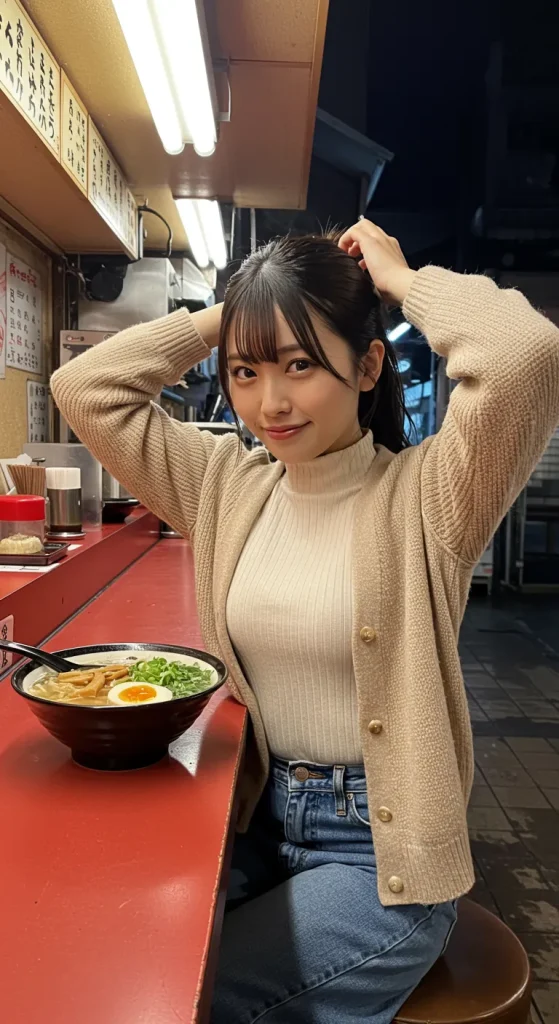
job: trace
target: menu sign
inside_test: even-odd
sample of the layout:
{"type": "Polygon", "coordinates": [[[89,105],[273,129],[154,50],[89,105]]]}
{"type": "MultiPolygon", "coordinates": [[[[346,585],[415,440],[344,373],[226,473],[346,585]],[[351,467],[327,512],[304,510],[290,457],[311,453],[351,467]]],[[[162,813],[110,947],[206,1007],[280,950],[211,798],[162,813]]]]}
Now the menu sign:
{"type": "Polygon", "coordinates": [[[45,442],[48,440],[48,393],[46,385],[28,380],[27,385],[28,442],[30,443],[45,442]]]}
{"type": "Polygon", "coordinates": [[[0,379],[5,379],[6,349],[6,313],[7,309],[6,298],[6,259],[7,253],[6,248],[0,241],[0,379]]]}
{"type": "MultiPolygon", "coordinates": [[[[14,615],[10,615],[0,621],[0,638],[5,641],[13,641],[14,637],[14,615]]],[[[0,650],[0,672],[12,665],[12,654],[7,652],[8,651],[0,650]]]]}
{"type": "Polygon", "coordinates": [[[0,0],[0,88],[8,95],[53,151],[59,156],[60,114],[60,70],[44,43],[17,0],[0,0]]]}
{"type": "Polygon", "coordinates": [[[135,200],[126,183],[123,173],[90,118],[89,123],[88,150],[88,198],[106,222],[120,239],[135,259],[138,255],[137,222],[137,212],[135,200]]]}
{"type": "Polygon", "coordinates": [[[38,273],[8,252],[7,257],[7,324],[6,365],[14,368],[41,375],[43,367],[41,282],[38,273]]]}
{"type": "Polygon", "coordinates": [[[87,112],[76,96],[65,74],[62,72],[62,135],[61,158],[62,164],[84,192],[87,194],[88,133],[88,117],[87,112]]]}

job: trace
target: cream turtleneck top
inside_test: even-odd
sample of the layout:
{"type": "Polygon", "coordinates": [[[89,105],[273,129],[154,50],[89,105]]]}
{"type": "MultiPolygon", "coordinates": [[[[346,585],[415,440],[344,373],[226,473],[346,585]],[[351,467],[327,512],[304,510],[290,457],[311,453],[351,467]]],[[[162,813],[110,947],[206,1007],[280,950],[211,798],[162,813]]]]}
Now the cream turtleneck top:
{"type": "Polygon", "coordinates": [[[351,644],[353,602],[352,597],[351,549],[354,502],[376,455],[370,433],[350,448],[303,464],[288,465],[253,527],[235,570],[227,601],[227,629],[259,704],[271,753],[289,760],[304,760],[320,764],[363,762],[351,644]]]}

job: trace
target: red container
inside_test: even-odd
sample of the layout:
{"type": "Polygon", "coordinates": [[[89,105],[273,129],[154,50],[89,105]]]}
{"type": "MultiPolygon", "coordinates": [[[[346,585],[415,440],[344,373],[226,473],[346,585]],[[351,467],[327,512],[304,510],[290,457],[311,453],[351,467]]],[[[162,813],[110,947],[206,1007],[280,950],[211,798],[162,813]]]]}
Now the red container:
{"type": "Polygon", "coordinates": [[[46,519],[45,504],[45,498],[37,495],[2,495],[0,499],[0,555],[37,554],[43,550],[45,535],[45,523],[46,519]]]}

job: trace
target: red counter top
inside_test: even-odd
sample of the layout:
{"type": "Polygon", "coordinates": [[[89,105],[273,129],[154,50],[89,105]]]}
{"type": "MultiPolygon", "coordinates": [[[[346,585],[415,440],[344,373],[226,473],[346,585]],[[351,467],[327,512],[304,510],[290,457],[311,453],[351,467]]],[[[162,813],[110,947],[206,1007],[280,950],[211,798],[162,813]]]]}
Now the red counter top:
{"type": "Polygon", "coordinates": [[[14,639],[24,643],[37,644],[47,636],[139,557],[156,544],[159,538],[159,520],[143,508],[134,512],[124,524],[108,525],[87,532],[83,538],[75,539],[76,548],[47,573],[0,572],[0,622],[9,615],[14,615],[14,639]]]}
{"type": "MultiPolygon", "coordinates": [[[[0,875],[2,882],[0,945],[0,1020],[9,1024],[172,1024],[206,1021],[213,977],[212,964],[219,936],[223,903],[224,869],[232,836],[232,805],[244,738],[245,710],[223,692],[215,697],[198,722],[172,747],[169,759],[148,769],[126,773],[92,773],[73,764],[68,751],[43,730],[25,704],[6,682],[0,684],[0,875]]],[[[94,642],[134,640],[198,645],[199,633],[194,603],[191,553],[184,541],[165,540],[149,551],[51,639],[49,650],[94,642]]]]}

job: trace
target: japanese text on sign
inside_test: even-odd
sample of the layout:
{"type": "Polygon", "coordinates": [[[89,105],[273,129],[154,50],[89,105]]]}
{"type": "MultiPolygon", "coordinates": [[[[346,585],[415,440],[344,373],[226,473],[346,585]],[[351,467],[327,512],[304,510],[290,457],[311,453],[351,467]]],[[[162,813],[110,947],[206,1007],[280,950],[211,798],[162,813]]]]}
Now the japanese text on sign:
{"type": "Polygon", "coordinates": [[[27,385],[28,443],[40,443],[48,441],[49,430],[48,411],[48,390],[46,385],[28,380],[27,385]]]}
{"type": "Polygon", "coordinates": [[[6,271],[6,263],[7,255],[6,248],[0,241],[0,379],[5,378],[6,348],[6,315],[7,309],[6,280],[7,276],[6,271]]]}
{"type": "Polygon", "coordinates": [[[17,0],[0,0],[0,88],[4,90],[56,154],[59,155],[60,111],[60,70],[17,0]]]}
{"type": "Polygon", "coordinates": [[[86,111],[77,98],[64,74],[62,80],[62,136],[61,159],[65,168],[85,191],[87,191],[88,133],[88,117],[86,111]]]}
{"type": "Polygon", "coordinates": [[[8,252],[7,257],[7,324],[6,365],[41,375],[43,363],[41,282],[38,273],[8,252]]]}
{"type": "Polygon", "coordinates": [[[137,255],[137,212],[135,200],[118,165],[90,119],[89,127],[88,193],[90,201],[96,208],[106,222],[126,246],[135,259],[137,255]]]}
{"type": "MultiPolygon", "coordinates": [[[[0,638],[4,641],[13,641],[14,637],[14,615],[10,615],[0,621],[0,638]]],[[[11,666],[12,662],[12,654],[2,650],[0,652],[0,672],[11,666]]]]}

